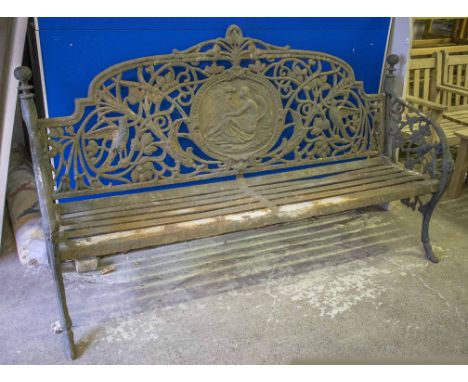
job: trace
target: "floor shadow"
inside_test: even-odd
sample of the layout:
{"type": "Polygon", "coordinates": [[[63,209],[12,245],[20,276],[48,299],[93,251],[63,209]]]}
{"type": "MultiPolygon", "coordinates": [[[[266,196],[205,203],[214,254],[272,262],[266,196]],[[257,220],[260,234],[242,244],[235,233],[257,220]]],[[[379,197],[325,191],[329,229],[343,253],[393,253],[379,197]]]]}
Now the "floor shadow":
{"type": "Polygon", "coordinates": [[[439,204],[437,208],[439,213],[445,217],[449,221],[463,227],[468,227],[468,187],[465,187],[460,197],[454,199],[450,199],[446,195],[439,204]]]}
{"type": "Polygon", "coordinates": [[[156,248],[151,250],[107,257],[102,262],[102,266],[115,265],[116,271],[103,276],[98,272],[82,276],[71,271],[65,274],[70,306],[75,323],[79,325],[117,317],[126,314],[147,311],[250,287],[281,278],[290,277],[309,272],[387,253],[399,247],[406,249],[409,241],[413,247],[418,241],[416,232],[406,235],[396,234],[399,229],[397,221],[387,218],[387,212],[367,210],[365,217],[357,211],[293,223],[274,226],[156,248]]]}

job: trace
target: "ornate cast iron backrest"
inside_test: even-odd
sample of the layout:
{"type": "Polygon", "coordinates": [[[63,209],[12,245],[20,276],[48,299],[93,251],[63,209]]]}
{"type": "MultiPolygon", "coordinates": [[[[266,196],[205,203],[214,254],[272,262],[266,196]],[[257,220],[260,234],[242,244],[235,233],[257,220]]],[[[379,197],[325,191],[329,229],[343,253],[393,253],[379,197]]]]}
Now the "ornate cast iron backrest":
{"type": "Polygon", "coordinates": [[[77,101],[75,113],[70,117],[39,120],[39,127],[48,148],[47,155],[51,162],[50,170],[55,181],[52,192],[56,199],[67,197],[181,182],[311,164],[322,161],[377,155],[381,150],[383,123],[383,97],[379,95],[365,95],[361,82],[356,82],[351,67],[341,59],[322,53],[274,46],[254,39],[244,37],[239,27],[232,25],[227,30],[226,37],[204,42],[184,51],[175,51],[171,54],[133,60],[111,67],[96,77],[90,85],[88,98],[77,101]]]}

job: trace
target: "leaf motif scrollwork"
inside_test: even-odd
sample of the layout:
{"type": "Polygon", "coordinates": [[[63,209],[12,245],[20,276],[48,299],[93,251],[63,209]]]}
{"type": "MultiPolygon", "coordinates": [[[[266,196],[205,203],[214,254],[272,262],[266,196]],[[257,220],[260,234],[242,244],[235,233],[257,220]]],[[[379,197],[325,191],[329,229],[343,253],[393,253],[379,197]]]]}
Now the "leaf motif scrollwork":
{"type": "Polygon", "coordinates": [[[399,151],[399,160],[403,162],[405,167],[410,170],[414,170],[423,174],[427,174],[434,178],[440,178],[452,167],[452,162],[444,135],[440,127],[435,124],[432,120],[404,101],[396,97],[391,97],[390,110],[390,123],[388,127],[388,138],[394,158],[399,151]]]}
{"type": "Polygon", "coordinates": [[[365,94],[361,84],[356,81],[349,65],[335,57],[320,53],[275,46],[258,40],[244,37],[240,28],[231,27],[224,38],[206,41],[184,51],[175,51],[169,55],[139,59],[110,68],[97,77],[91,86],[89,101],[76,118],[60,118],[47,125],[49,148],[47,154],[51,160],[51,171],[56,182],[55,192],[60,195],[77,195],[103,192],[112,187],[137,188],[143,185],[165,184],[274,168],[311,164],[325,159],[365,155],[381,151],[383,96],[365,94]],[[202,89],[214,80],[222,77],[226,79],[226,85],[219,88],[226,92],[226,109],[218,123],[203,129],[196,123],[197,112],[193,107],[202,89]],[[208,140],[225,146],[232,152],[239,148],[239,155],[217,155],[217,151],[205,150],[203,140],[208,140]],[[271,98],[279,99],[272,111],[271,98]],[[239,135],[231,142],[227,141],[236,131],[239,135]],[[251,144],[250,140],[264,142],[260,145],[251,144]],[[251,114],[241,115],[249,106],[251,114]],[[249,131],[241,131],[247,125],[249,131]]]}

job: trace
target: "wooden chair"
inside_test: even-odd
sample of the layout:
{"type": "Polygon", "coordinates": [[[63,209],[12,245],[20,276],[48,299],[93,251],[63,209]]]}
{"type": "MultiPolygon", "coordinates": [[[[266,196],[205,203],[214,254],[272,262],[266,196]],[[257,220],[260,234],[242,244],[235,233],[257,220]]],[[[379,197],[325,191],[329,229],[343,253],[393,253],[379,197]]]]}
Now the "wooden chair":
{"type": "Polygon", "coordinates": [[[468,169],[468,128],[455,132],[459,138],[460,142],[456,159],[454,172],[452,176],[448,191],[448,196],[452,198],[456,198],[460,196],[465,181],[465,177],[467,173],[468,169]]]}
{"type": "Polygon", "coordinates": [[[413,40],[413,47],[417,48],[430,47],[442,47],[455,46],[455,44],[466,44],[468,41],[468,18],[457,18],[453,17],[439,18],[425,18],[417,17],[413,19],[413,25],[423,25],[422,35],[418,38],[413,40]],[[447,33],[442,33],[435,28],[437,23],[444,22],[452,22],[451,30],[448,30],[447,33]]]}
{"type": "Polygon", "coordinates": [[[444,49],[440,48],[424,49],[412,49],[408,72],[408,84],[406,88],[406,100],[416,105],[424,112],[438,122],[446,133],[449,145],[458,145],[458,138],[455,132],[468,126],[468,84],[467,79],[468,57],[468,47],[457,47],[457,49],[444,49]]]}

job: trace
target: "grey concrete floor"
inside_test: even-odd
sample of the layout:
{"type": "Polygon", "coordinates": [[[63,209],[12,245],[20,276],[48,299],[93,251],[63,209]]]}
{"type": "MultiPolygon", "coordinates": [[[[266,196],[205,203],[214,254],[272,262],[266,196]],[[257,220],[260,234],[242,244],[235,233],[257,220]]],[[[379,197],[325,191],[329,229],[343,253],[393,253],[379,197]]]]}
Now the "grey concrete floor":
{"type": "MultiPolygon", "coordinates": [[[[447,363],[468,363],[468,188],[458,200],[444,200],[436,211],[431,228],[433,245],[442,262],[436,265],[425,260],[419,239],[421,215],[397,203],[392,203],[390,212],[371,208],[298,222],[105,258],[101,266],[115,264],[116,270],[105,275],[98,273],[76,274],[66,265],[65,280],[79,353],[78,364],[265,364],[362,362],[447,363]]],[[[50,274],[44,268],[25,268],[18,262],[11,239],[7,231],[0,261],[0,364],[69,364],[63,353],[59,336],[51,332],[50,326],[56,318],[55,298],[50,274]]]]}

